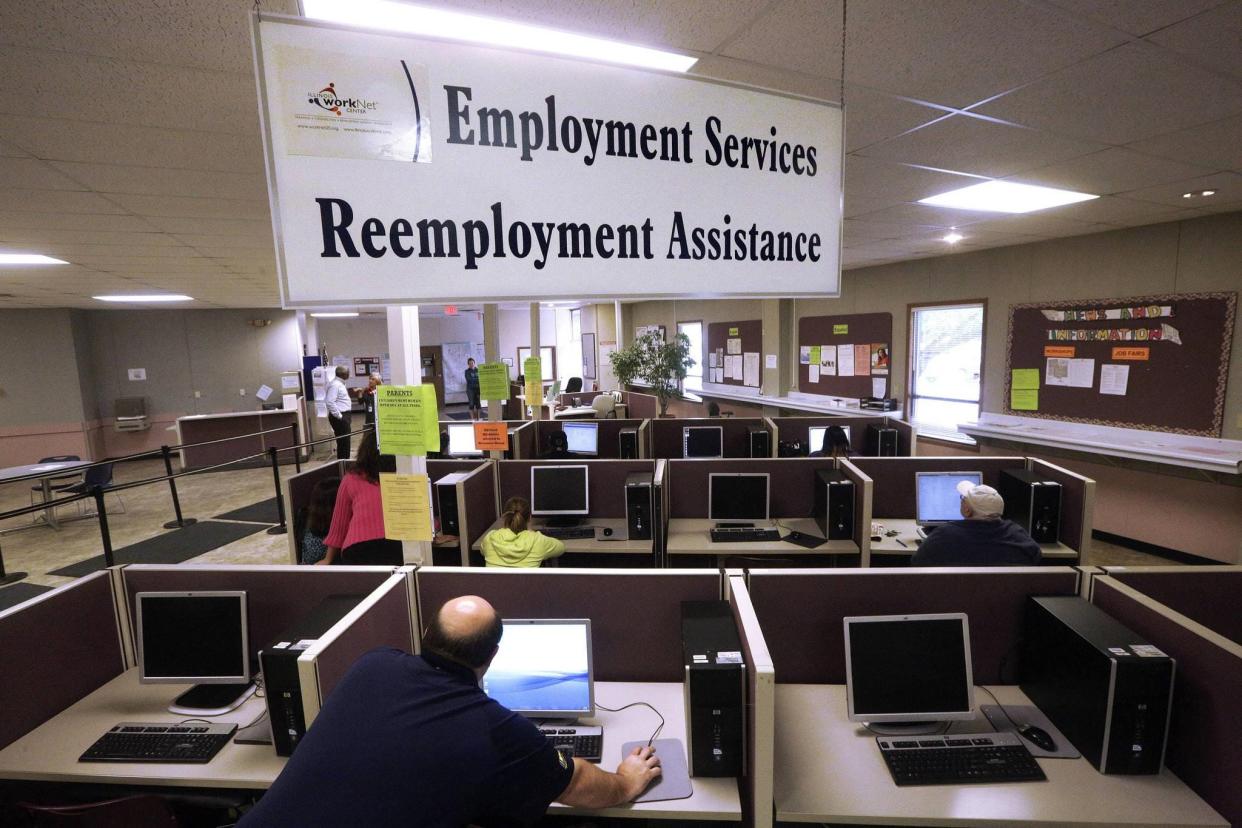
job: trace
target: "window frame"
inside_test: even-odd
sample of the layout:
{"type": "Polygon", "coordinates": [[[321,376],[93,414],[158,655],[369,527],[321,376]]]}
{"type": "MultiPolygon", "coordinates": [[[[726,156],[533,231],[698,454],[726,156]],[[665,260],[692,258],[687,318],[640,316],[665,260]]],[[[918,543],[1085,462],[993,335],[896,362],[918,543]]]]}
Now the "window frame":
{"type": "MultiPolygon", "coordinates": [[[[706,326],[702,319],[679,320],[675,324],[676,333],[680,334],[683,325],[692,325],[697,324],[700,328],[699,340],[701,345],[700,353],[696,357],[696,364],[699,369],[699,387],[693,390],[701,391],[703,387],[705,371],[705,359],[707,346],[706,333],[706,326]]],[[[685,383],[683,379],[679,384],[681,392],[685,393],[685,383]]]]}
{"type": "MultiPolygon", "coordinates": [[[[552,376],[541,378],[544,383],[555,381],[557,377],[557,357],[555,345],[545,346],[540,345],[540,351],[545,348],[551,349],[552,376]]],[[[517,375],[523,374],[523,363],[522,350],[526,350],[530,352],[530,346],[518,346],[516,350],[517,361],[516,366],[517,375]]]]}
{"type": "Polygon", "coordinates": [[[979,393],[977,404],[982,415],[986,388],[985,368],[987,352],[988,299],[980,298],[911,303],[907,305],[906,325],[907,329],[906,366],[905,374],[907,392],[903,410],[905,420],[912,425],[920,438],[940,439],[959,442],[974,443],[973,439],[959,432],[955,434],[941,431],[923,432],[912,418],[916,398],[950,402],[970,402],[915,393],[915,382],[916,359],[915,350],[915,312],[921,310],[979,307],[982,311],[980,342],[979,393]]]}

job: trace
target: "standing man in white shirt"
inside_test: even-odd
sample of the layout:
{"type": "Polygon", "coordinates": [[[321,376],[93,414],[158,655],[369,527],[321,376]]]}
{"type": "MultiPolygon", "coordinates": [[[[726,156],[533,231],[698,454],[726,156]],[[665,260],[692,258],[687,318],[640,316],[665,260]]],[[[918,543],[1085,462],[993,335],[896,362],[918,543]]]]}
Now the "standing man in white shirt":
{"type": "Polygon", "coordinates": [[[337,438],[337,456],[339,460],[350,460],[350,430],[351,400],[344,381],[349,377],[349,369],[343,366],[336,366],[335,375],[328,383],[325,394],[325,401],[330,425],[337,438]]]}

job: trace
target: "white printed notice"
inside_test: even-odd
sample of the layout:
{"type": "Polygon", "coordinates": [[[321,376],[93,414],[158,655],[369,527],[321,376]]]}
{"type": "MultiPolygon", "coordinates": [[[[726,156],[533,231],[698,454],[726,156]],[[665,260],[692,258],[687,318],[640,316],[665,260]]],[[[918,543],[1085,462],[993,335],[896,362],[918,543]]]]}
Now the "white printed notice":
{"type": "Polygon", "coordinates": [[[1045,385],[1052,386],[1090,388],[1094,385],[1094,359],[1083,359],[1049,358],[1046,365],[1045,385]]]}
{"type": "Polygon", "coordinates": [[[824,376],[835,376],[837,373],[837,346],[833,345],[822,345],[820,351],[820,374],[824,376]]]}
{"type": "Polygon", "coordinates": [[[1125,396],[1127,392],[1128,386],[1129,365],[1103,364],[1101,368],[1100,389],[1101,394],[1125,396]]]}
{"type": "Polygon", "coordinates": [[[745,386],[756,387],[760,387],[760,354],[757,352],[747,352],[743,354],[743,383],[745,386]]]}
{"type": "Polygon", "coordinates": [[[819,382],[821,373],[819,365],[810,365],[808,368],[808,383],[815,383],[819,382]]]}
{"type": "Polygon", "coordinates": [[[854,376],[854,345],[850,344],[837,345],[837,371],[839,376],[846,377],[854,376]]]}

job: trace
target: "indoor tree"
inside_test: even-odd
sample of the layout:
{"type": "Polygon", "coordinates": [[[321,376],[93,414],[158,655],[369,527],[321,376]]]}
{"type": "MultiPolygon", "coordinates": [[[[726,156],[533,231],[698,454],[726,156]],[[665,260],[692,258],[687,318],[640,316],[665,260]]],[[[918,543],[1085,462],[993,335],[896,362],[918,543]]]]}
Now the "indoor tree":
{"type": "Polygon", "coordinates": [[[669,400],[679,394],[682,382],[695,361],[690,353],[690,339],[681,332],[667,342],[655,334],[648,333],[636,340],[635,345],[639,347],[641,358],[641,378],[651,386],[653,392],[659,401],[660,415],[665,417],[669,400]]]}

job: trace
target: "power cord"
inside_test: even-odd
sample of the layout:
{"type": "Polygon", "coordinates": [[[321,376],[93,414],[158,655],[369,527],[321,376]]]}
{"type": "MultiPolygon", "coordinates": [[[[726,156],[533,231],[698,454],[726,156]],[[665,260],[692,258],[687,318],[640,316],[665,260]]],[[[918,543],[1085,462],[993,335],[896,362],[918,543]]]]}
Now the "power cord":
{"type": "Polygon", "coordinates": [[[1016,730],[1023,726],[1016,722],[1009,714],[1004,705],[1000,703],[996,696],[987,687],[980,685],[974,685],[979,689],[984,691],[992,700],[1008,721],[1013,725],[1016,730]]]}
{"type": "Polygon", "coordinates": [[[662,731],[665,725],[665,718],[654,706],[647,702],[643,701],[636,701],[618,708],[610,708],[596,702],[596,708],[609,712],[620,712],[636,706],[644,706],[648,708],[658,716],[661,721],[647,742],[649,748],[662,731]]]}

